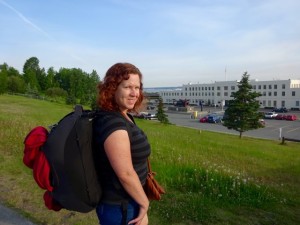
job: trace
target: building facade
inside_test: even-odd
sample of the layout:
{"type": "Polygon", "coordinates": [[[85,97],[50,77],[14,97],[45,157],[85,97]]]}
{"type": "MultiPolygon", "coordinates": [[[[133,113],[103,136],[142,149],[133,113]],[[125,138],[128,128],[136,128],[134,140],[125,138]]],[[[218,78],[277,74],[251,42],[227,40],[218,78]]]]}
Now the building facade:
{"type": "MultiPolygon", "coordinates": [[[[227,105],[228,101],[232,99],[231,95],[233,91],[234,92],[238,91],[238,81],[224,81],[220,82],[216,82],[208,84],[186,84],[179,88],[171,90],[160,91],[159,94],[165,104],[173,104],[179,100],[188,100],[190,105],[200,105],[200,103],[204,105],[213,105],[218,106],[223,105],[227,105]]],[[[249,82],[252,86],[252,90],[257,92],[263,95],[257,99],[260,102],[261,108],[278,108],[285,107],[289,109],[300,110],[300,80],[293,80],[289,79],[287,80],[277,80],[267,81],[249,80],[249,82]]]]}

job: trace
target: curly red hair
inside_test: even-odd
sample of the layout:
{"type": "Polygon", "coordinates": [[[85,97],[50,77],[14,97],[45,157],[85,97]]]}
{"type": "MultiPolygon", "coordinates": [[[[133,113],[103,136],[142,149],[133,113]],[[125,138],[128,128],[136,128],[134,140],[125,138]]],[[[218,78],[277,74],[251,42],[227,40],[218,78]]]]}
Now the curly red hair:
{"type": "Polygon", "coordinates": [[[143,91],[142,74],[138,68],[133,65],[129,63],[116,63],[108,69],[104,78],[102,82],[97,85],[98,91],[97,103],[100,108],[104,110],[111,111],[119,111],[119,107],[115,100],[115,93],[120,83],[124,80],[129,80],[129,74],[137,74],[140,79],[140,92],[139,97],[134,107],[131,111],[133,112],[137,112],[139,107],[141,106],[144,98],[143,91]]]}

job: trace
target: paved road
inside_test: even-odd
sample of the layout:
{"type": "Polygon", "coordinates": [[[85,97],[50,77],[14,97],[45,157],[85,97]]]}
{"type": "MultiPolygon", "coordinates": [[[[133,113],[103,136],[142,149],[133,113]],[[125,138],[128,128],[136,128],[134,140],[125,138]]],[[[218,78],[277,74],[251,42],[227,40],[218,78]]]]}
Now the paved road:
{"type": "Polygon", "coordinates": [[[23,217],[13,210],[6,207],[0,204],[0,225],[34,225],[33,223],[23,217]]]}
{"type": "MultiPolygon", "coordinates": [[[[298,121],[292,121],[269,119],[265,119],[266,127],[255,130],[248,131],[243,133],[243,136],[247,136],[251,137],[276,140],[280,139],[280,137],[285,137],[297,139],[300,139],[300,112],[295,113],[298,117],[298,121]]],[[[191,119],[191,113],[182,113],[172,112],[168,111],[167,113],[169,121],[174,124],[181,126],[189,127],[194,128],[201,130],[206,130],[218,132],[234,134],[239,135],[238,131],[230,130],[220,124],[200,123],[199,118],[206,115],[209,112],[205,111],[201,112],[199,110],[197,119],[191,119]]],[[[218,111],[218,107],[217,109],[210,109],[210,112],[218,111]]]]}

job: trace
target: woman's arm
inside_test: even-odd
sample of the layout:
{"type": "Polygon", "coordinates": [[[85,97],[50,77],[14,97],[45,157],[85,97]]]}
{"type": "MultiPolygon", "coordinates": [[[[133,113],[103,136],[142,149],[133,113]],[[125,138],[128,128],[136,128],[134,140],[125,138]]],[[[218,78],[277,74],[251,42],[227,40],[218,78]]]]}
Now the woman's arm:
{"type": "Polygon", "coordinates": [[[131,224],[138,224],[136,225],[142,224],[143,219],[147,213],[149,205],[149,201],[145,193],[141,184],[138,176],[133,167],[131,156],[130,143],[128,134],[126,130],[117,130],[108,136],[104,143],[105,152],[109,160],[111,165],[122,185],[129,195],[140,205],[140,209],[138,217],[128,223],[131,224]]]}

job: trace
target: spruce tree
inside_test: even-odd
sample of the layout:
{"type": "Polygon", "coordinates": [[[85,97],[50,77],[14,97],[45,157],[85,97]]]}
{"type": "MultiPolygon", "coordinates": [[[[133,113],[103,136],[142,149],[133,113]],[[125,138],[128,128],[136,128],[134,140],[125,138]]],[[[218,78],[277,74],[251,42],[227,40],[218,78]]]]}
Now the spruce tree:
{"type": "Polygon", "coordinates": [[[232,93],[231,96],[233,99],[229,101],[228,107],[225,111],[224,118],[224,125],[229,129],[234,129],[240,133],[240,139],[242,136],[243,132],[250,130],[257,129],[263,126],[259,120],[262,116],[258,111],[259,107],[259,102],[257,99],[261,94],[252,90],[252,86],[249,83],[249,75],[246,71],[242,77],[241,81],[238,82],[238,91],[232,93]]]}
{"type": "Polygon", "coordinates": [[[170,123],[168,119],[168,117],[165,113],[164,109],[163,108],[163,103],[161,98],[160,97],[159,102],[157,109],[157,118],[161,123],[168,124],[170,123]]]}

